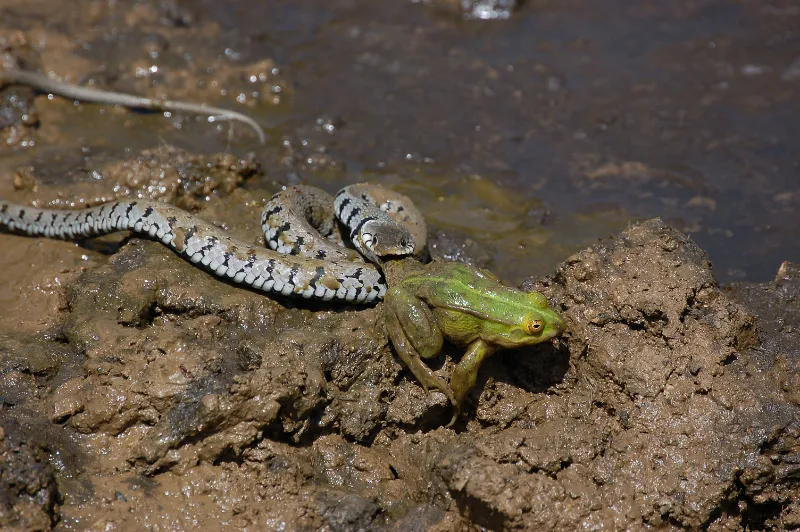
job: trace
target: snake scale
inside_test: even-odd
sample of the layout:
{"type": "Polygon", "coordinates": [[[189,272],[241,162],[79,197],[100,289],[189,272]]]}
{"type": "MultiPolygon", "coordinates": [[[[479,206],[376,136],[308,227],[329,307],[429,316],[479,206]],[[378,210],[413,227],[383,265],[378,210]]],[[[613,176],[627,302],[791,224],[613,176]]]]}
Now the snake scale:
{"type": "Polygon", "coordinates": [[[352,250],[333,244],[324,237],[334,237],[336,225],[333,215],[337,216],[349,230],[354,246],[372,260],[378,262],[383,255],[404,255],[419,251],[424,246],[425,234],[424,220],[408,198],[376,185],[361,184],[343,188],[335,199],[322,190],[307,186],[288,187],[271,198],[262,211],[262,226],[269,249],[257,247],[232,237],[213,225],[172,205],[146,200],[121,200],[79,210],[42,209],[0,201],[0,227],[11,232],[33,236],[72,240],[123,231],[159,241],[190,262],[220,277],[264,292],[327,301],[367,304],[383,299],[387,289],[386,281],[377,265],[365,262],[352,250]]]}

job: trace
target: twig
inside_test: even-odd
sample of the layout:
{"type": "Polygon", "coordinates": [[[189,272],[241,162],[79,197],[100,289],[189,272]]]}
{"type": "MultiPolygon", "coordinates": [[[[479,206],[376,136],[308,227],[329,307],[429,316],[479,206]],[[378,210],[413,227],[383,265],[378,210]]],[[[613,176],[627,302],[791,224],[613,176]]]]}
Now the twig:
{"type": "Polygon", "coordinates": [[[119,105],[124,107],[157,111],[178,111],[203,115],[221,119],[239,121],[251,127],[256,133],[261,144],[266,143],[266,136],[260,125],[252,118],[242,113],[221,108],[187,102],[147,98],[134,95],[74,85],[53,79],[43,74],[19,70],[0,71],[0,87],[11,84],[19,84],[31,87],[39,91],[56,94],[68,98],[81,101],[98,103],[110,105],[119,105]]]}

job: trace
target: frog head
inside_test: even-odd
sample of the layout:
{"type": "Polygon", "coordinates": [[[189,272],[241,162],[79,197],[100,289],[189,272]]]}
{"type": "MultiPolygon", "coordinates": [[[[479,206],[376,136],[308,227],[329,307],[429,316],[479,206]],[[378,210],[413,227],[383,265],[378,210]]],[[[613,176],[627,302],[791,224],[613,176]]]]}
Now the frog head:
{"type": "Polygon", "coordinates": [[[469,343],[478,339],[495,348],[514,348],[532,345],[547,341],[563,333],[566,328],[564,320],[548,306],[547,298],[540,292],[526,292],[505,286],[490,272],[456,263],[450,263],[440,273],[442,282],[433,288],[435,294],[430,299],[446,336],[460,343],[469,343]]]}
{"type": "Polygon", "coordinates": [[[503,348],[517,348],[536,344],[547,341],[558,336],[564,332],[566,328],[564,320],[555,312],[549,308],[546,297],[538,292],[525,292],[513,289],[502,287],[506,290],[495,289],[494,297],[495,305],[494,312],[490,315],[479,315],[481,322],[480,338],[488,344],[503,348]]]}

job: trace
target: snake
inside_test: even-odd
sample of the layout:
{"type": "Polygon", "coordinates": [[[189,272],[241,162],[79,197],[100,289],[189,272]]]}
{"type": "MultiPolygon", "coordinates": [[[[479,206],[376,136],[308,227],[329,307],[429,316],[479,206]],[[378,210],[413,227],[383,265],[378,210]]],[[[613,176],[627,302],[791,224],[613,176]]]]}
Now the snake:
{"type": "Polygon", "coordinates": [[[294,187],[275,195],[266,205],[262,213],[262,228],[269,247],[285,254],[312,256],[319,259],[338,260],[359,260],[363,257],[376,264],[380,264],[384,257],[399,257],[420,253],[426,244],[426,229],[423,216],[408,198],[390,189],[367,183],[342,187],[331,203],[329,194],[314,187],[294,187]],[[320,234],[339,243],[343,240],[335,231],[334,216],[349,230],[349,238],[358,254],[344,247],[319,238],[320,234]]]}
{"type": "Polygon", "coordinates": [[[317,187],[299,185],[287,187],[273,196],[264,206],[261,219],[267,248],[258,247],[237,239],[198,217],[173,205],[150,200],[124,199],[76,210],[42,209],[0,200],[0,229],[19,234],[66,240],[77,240],[122,231],[160,242],[192,264],[224,279],[262,292],[315,300],[359,304],[369,304],[382,300],[387,290],[387,284],[381,270],[381,260],[390,256],[419,255],[425,246],[426,238],[424,219],[408,197],[377,185],[363,183],[344,187],[333,197],[317,187]],[[336,243],[338,222],[343,225],[355,250],[336,243]]]}

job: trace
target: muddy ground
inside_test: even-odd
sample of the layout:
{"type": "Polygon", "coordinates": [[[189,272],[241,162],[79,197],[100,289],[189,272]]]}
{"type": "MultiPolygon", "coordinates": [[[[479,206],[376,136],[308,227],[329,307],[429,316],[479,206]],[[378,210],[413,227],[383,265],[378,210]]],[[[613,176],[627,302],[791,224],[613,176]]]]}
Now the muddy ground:
{"type": "MultiPolygon", "coordinates": [[[[637,528],[734,530],[799,527],[800,343],[800,266],[785,262],[773,283],[735,285],[721,292],[706,254],[688,237],[654,218],[567,259],[549,277],[524,281],[523,288],[543,290],[569,323],[569,333],[551,346],[498,354],[486,365],[462,419],[452,430],[441,427],[449,418],[448,403],[441,393],[426,394],[396,358],[385,335],[381,308],[328,308],[274,299],[221,282],[187,263],[156,242],[118,237],[82,246],[2,234],[4,247],[24,246],[28,268],[3,290],[19,297],[5,302],[4,333],[0,336],[2,416],[2,525],[19,529],[114,529],[429,530],[633,529],[637,528]],[[40,286],[55,276],[60,286],[40,286]]],[[[258,240],[258,213],[266,194],[226,186],[259,172],[252,164],[225,156],[198,157],[165,147],[122,164],[110,164],[102,174],[150,184],[155,175],[181,174],[186,183],[204,171],[215,198],[203,204],[200,214],[243,239],[258,240]]],[[[452,351],[437,364],[446,376],[457,353],[452,351]]],[[[22,199],[29,191],[23,188],[3,196],[22,199]]]]}
{"type": "MultiPolygon", "coordinates": [[[[248,111],[266,125],[270,140],[262,147],[244,127],[56,100],[21,87],[0,88],[0,198],[69,208],[130,196],[172,201],[246,240],[260,243],[259,209],[279,185],[306,181],[330,189],[369,178],[414,197],[430,222],[434,255],[489,266],[512,284],[543,291],[568,322],[568,333],[551,345],[497,354],[486,363],[459,424],[446,430],[451,411],[443,395],[424,392],[396,356],[385,334],[381,308],[330,307],[267,297],[216,280],[155,243],[118,234],[77,244],[0,235],[0,528],[12,530],[497,530],[654,529],[763,530],[800,528],[800,267],[798,263],[796,120],[799,45],[795,25],[800,12],[790,3],[737,2],[619,3],[598,13],[581,2],[526,2],[492,23],[464,19],[458,2],[308,2],[74,2],[73,9],[55,9],[52,1],[0,2],[1,65],[51,71],[69,80],[158,97],[184,98],[248,111]]],[[[445,377],[461,353],[451,348],[431,364],[445,377]]]]}

